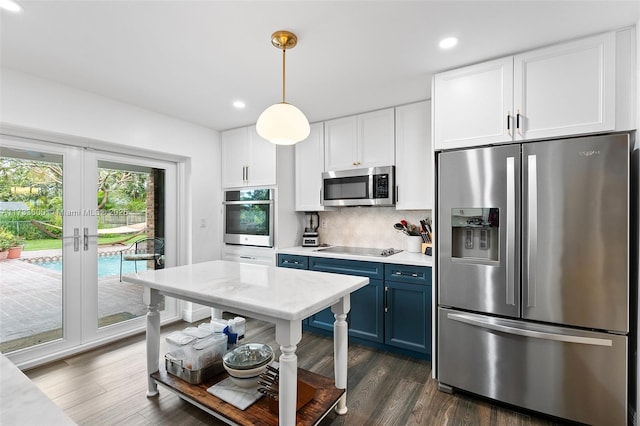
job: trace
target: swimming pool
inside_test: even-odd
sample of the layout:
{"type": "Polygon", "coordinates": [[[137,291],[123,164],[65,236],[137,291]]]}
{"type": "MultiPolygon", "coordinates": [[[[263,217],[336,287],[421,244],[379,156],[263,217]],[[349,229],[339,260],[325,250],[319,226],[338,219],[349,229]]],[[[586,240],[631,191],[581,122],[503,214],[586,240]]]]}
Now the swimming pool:
{"type": "MultiPolygon", "coordinates": [[[[108,256],[98,256],[98,277],[100,278],[114,276],[119,276],[120,272],[120,255],[112,255],[108,256]]],[[[62,271],[62,261],[52,261],[54,262],[38,263],[38,266],[60,272],[62,271]]],[[[135,266],[133,261],[126,261],[122,263],[123,270],[123,274],[131,273],[135,273],[135,266]]],[[[137,271],[143,271],[147,269],[147,261],[137,261],[137,271]]]]}

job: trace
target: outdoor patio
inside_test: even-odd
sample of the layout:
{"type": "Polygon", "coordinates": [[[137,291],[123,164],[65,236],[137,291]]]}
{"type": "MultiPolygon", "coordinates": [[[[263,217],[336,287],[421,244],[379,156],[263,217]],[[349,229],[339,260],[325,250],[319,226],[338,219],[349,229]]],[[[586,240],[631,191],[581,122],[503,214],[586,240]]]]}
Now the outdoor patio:
{"type": "MultiPolygon", "coordinates": [[[[0,342],[5,352],[8,343],[22,341],[33,337],[34,342],[44,339],[45,341],[60,335],[62,327],[62,273],[38,265],[44,260],[53,261],[60,258],[60,250],[22,252],[21,259],[8,259],[0,262],[0,342]]],[[[119,277],[115,275],[98,279],[99,326],[106,325],[146,314],[146,307],[142,302],[142,287],[132,284],[119,281],[119,277]]],[[[112,247],[100,247],[101,252],[118,252],[112,247]]]]}

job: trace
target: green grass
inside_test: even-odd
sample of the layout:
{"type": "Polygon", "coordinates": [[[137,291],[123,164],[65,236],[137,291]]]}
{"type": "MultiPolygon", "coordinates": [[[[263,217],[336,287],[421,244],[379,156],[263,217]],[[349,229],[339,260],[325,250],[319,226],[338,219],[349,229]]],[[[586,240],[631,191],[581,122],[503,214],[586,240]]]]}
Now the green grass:
{"type": "MultiPolygon", "coordinates": [[[[38,240],[28,240],[25,242],[24,251],[46,250],[53,249],[62,249],[62,241],[57,239],[40,239],[38,240]]],[[[127,237],[120,235],[104,237],[98,237],[98,245],[104,245],[111,244],[120,241],[127,237]]],[[[137,235],[130,238],[122,243],[125,247],[140,239],[146,237],[143,235],[137,235]]]]}

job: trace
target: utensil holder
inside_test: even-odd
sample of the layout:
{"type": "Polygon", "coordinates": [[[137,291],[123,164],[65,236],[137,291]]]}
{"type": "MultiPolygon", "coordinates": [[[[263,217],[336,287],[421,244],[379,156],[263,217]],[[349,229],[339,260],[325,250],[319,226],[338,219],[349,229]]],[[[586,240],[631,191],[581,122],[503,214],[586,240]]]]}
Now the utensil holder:
{"type": "Polygon", "coordinates": [[[407,239],[407,252],[421,253],[421,246],[423,242],[423,240],[421,236],[408,236],[407,239]]]}

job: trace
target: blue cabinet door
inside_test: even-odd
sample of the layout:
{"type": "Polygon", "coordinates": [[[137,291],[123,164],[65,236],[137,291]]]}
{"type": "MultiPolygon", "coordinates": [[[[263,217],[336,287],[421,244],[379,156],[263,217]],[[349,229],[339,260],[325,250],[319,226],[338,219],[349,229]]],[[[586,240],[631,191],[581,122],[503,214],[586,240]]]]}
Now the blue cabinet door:
{"type": "MultiPolygon", "coordinates": [[[[380,343],[384,342],[383,289],[384,263],[349,260],[309,257],[309,269],[320,271],[369,277],[371,283],[351,294],[351,308],[347,318],[349,325],[349,335],[355,337],[380,343]]],[[[333,330],[334,317],[329,307],[309,318],[309,326],[329,331],[333,330]]]]}
{"type": "MultiPolygon", "coordinates": [[[[350,336],[381,343],[383,342],[383,321],[384,319],[381,307],[383,306],[383,280],[371,280],[368,285],[352,293],[350,298],[351,304],[351,308],[348,314],[347,319],[349,326],[348,332],[350,336]]],[[[333,326],[335,319],[331,309],[328,308],[309,317],[308,325],[314,327],[324,330],[333,331],[333,326]]]]}
{"type": "Polygon", "coordinates": [[[431,285],[408,284],[399,282],[385,281],[385,344],[431,355],[431,285]]]}

